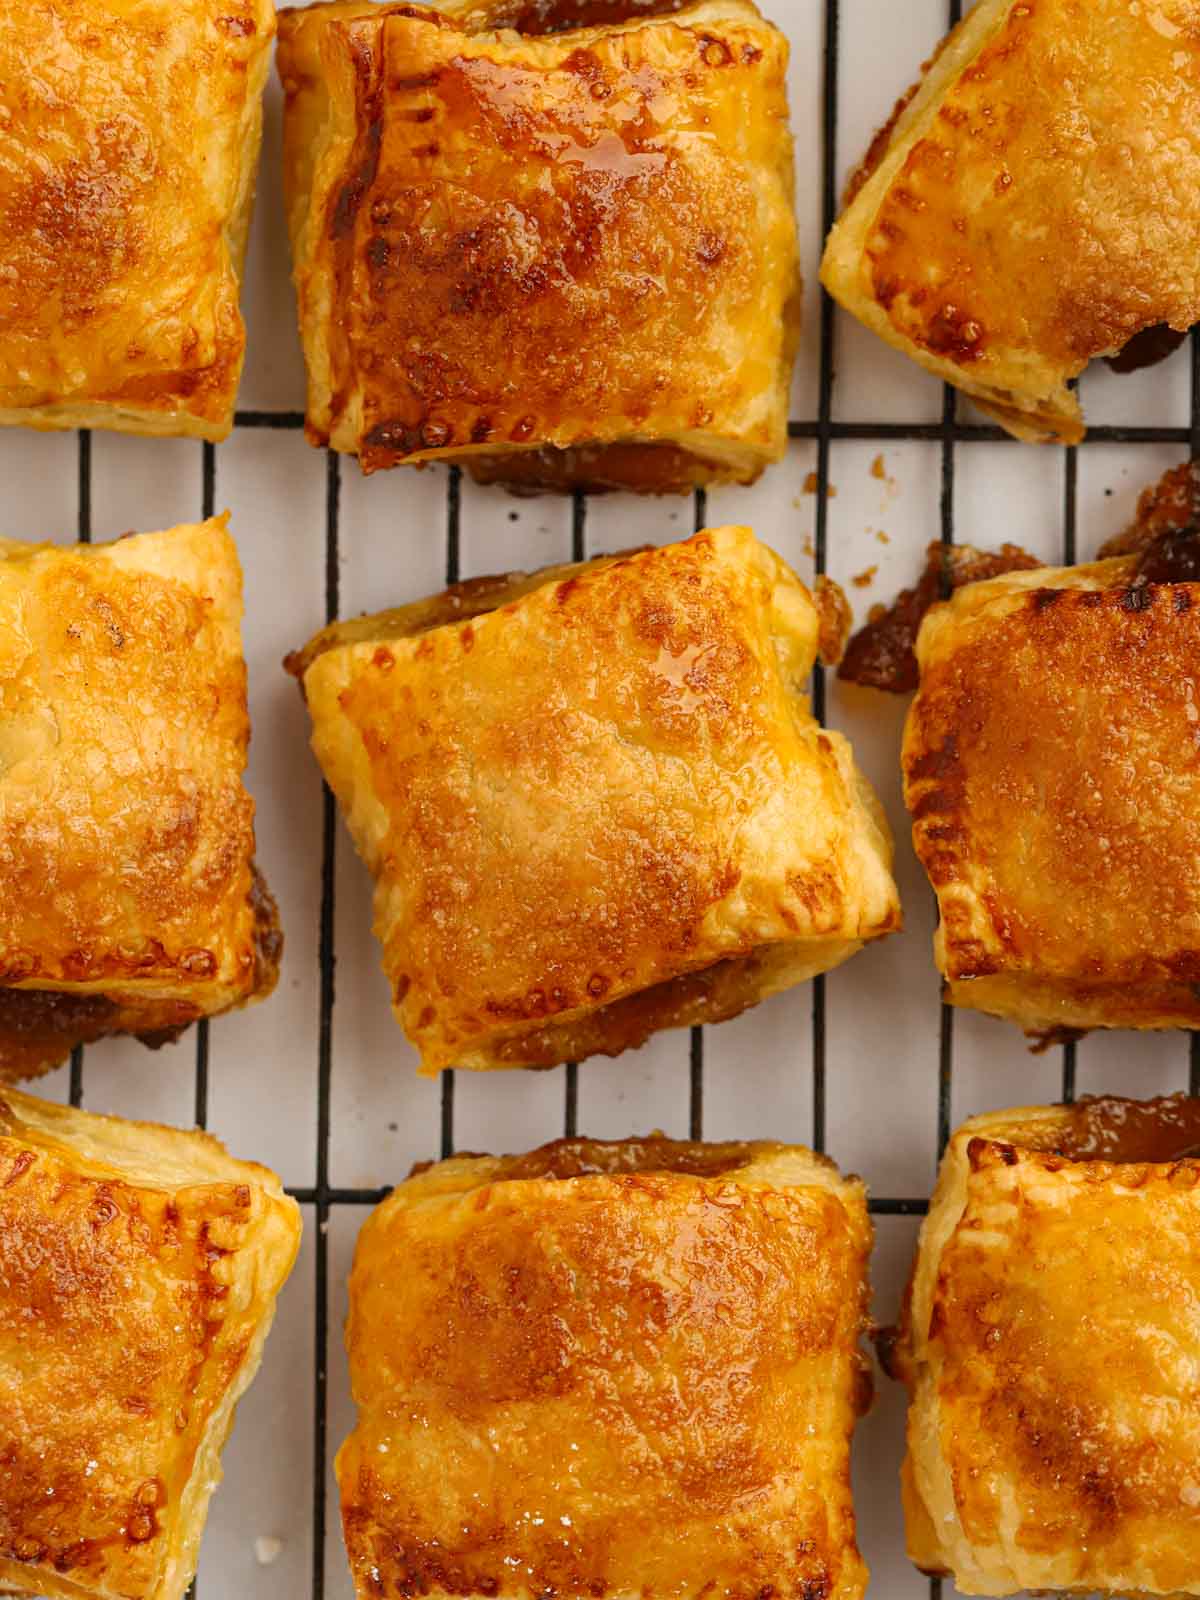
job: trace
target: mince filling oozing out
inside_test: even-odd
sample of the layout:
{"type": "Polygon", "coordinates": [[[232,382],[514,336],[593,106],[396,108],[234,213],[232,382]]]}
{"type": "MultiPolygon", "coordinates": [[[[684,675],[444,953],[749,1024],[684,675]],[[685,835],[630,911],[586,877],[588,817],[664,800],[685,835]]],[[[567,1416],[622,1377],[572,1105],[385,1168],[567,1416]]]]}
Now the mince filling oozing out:
{"type": "MultiPolygon", "coordinates": [[[[900,694],[914,693],[919,679],[915,647],[922,620],[933,605],[962,586],[1019,571],[1034,570],[1046,564],[1014,544],[1006,543],[997,551],[978,550],[970,545],[928,545],[925,568],[914,587],[903,589],[890,606],[873,606],[865,624],[850,639],[837,674],[843,681],[900,694]]],[[[1142,494],[1133,525],[1101,546],[1098,557],[1138,556],[1130,583],[1135,591],[1151,584],[1200,583],[1200,463],[1188,461],[1171,470],[1142,494]]]]}
{"type": "Polygon", "coordinates": [[[697,1145],[653,1135],[646,1138],[610,1142],[580,1138],[566,1138],[552,1143],[510,1162],[503,1176],[507,1179],[538,1179],[567,1180],[585,1176],[649,1173],[715,1178],[744,1167],[754,1152],[744,1144],[697,1145]]]}
{"type": "Polygon", "coordinates": [[[1084,1096],[1072,1106],[1070,1128],[1055,1136],[1054,1149],[1068,1159],[1079,1161],[1097,1160],[1121,1164],[1165,1164],[1200,1155],[1200,1100],[1180,1094],[1141,1101],[1115,1096],[1084,1096]]]}
{"type": "Polygon", "coordinates": [[[511,29],[527,37],[544,36],[592,27],[611,27],[624,22],[671,14],[681,10],[691,0],[497,0],[497,3],[471,14],[468,20],[473,21],[476,14],[486,18],[486,30],[511,29]]]}

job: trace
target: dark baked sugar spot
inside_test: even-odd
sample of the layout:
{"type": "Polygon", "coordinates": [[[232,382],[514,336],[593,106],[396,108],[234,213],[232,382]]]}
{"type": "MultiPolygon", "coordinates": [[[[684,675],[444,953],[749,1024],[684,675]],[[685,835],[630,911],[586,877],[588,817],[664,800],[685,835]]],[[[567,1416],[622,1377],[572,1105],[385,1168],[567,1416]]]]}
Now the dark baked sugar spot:
{"type": "Polygon", "coordinates": [[[705,230],[700,236],[696,250],[697,257],[704,265],[715,265],[724,256],[726,249],[726,240],[718,234],[705,230]]]}

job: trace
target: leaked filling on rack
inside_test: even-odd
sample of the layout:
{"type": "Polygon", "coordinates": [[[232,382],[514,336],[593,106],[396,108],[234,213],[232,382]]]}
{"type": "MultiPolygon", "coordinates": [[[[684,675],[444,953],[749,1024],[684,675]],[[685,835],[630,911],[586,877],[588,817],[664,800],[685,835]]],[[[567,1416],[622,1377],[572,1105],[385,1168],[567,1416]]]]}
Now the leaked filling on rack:
{"type": "Polygon", "coordinates": [[[481,484],[501,484],[517,495],[576,489],[592,495],[617,491],[660,492],[682,492],[709,482],[722,471],[719,459],[669,443],[646,441],[617,441],[605,444],[539,448],[495,454],[475,454],[463,459],[473,478],[481,484]]]}
{"type": "Polygon", "coordinates": [[[1145,549],[1163,534],[1179,532],[1200,522],[1200,462],[1187,460],[1172,468],[1140,494],[1135,517],[1131,524],[1100,547],[1098,554],[1101,558],[1143,553],[1145,549]]]}
{"type": "Polygon", "coordinates": [[[844,681],[899,694],[915,692],[920,677],[914,645],[925,615],[939,599],[965,585],[1017,571],[1036,569],[1044,564],[1014,544],[1004,544],[999,551],[986,551],[967,545],[944,545],[935,541],[927,546],[925,567],[915,587],[903,589],[890,607],[873,607],[866,623],[851,637],[837,674],[844,681]]]}
{"type": "MultiPolygon", "coordinates": [[[[1011,542],[994,551],[933,542],[927,546],[925,567],[914,586],[903,589],[889,606],[873,606],[864,625],[852,635],[837,674],[844,681],[899,694],[915,693],[919,679],[915,647],[921,624],[932,605],[965,585],[1020,571],[1034,570],[1046,564],[1011,542]]],[[[1133,524],[1101,546],[1098,557],[1137,556],[1132,585],[1200,582],[1200,462],[1190,460],[1171,470],[1141,495],[1133,524]]]]}

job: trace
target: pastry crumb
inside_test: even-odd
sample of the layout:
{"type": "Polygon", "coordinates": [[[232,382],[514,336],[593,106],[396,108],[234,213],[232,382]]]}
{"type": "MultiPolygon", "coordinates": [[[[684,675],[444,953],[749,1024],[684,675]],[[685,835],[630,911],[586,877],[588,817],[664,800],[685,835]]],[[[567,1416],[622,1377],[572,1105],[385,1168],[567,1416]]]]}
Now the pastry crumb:
{"type": "Polygon", "coordinates": [[[257,1536],[254,1541],[254,1547],[256,1562],[261,1566],[268,1566],[274,1563],[282,1552],[283,1546],[283,1541],[277,1537],[267,1536],[257,1536]]]}
{"type": "MultiPolygon", "coordinates": [[[[814,469],[808,473],[804,481],[804,494],[817,494],[819,486],[819,478],[817,473],[814,469]]],[[[837,494],[837,489],[833,483],[828,483],[826,489],[827,498],[834,498],[837,494]]]]}
{"type": "Polygon", "coordinates": [[[878,570],[877,565],[873,565],[854,575],[851,580],[857,588],[866,588],[871,584],[878,570]]]}
{"type": "Polygon", "coordinates": [[[886,480],[887,475],[886,473],[885,462],[883,454],[879,453],[873,459],[870,470],[873,477],[880,480],[886,480]]]}
{"type": "Polygon", "coordinates": [[[891,542],[890,537],[883,529],[878,529],[875,536],[878,542],[883,545],[887,545],[891,542]]]}

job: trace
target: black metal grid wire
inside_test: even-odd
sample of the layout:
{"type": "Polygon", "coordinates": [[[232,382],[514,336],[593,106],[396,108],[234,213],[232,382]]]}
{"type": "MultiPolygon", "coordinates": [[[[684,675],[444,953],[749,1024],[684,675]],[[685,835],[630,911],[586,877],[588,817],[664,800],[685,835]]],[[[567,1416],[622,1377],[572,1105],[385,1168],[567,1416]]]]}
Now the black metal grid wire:
{"type": "MultiPolygon", "coordinates": [[[[332,1048],[335,987],[334,947],[336,807],[328,788],[323,794],[319,958],[317,1136],[313,1185],[289,1187],[288,1193],[315,1213],[315,1360],[313,1395],[312,1600],[324,1600],[329,1508],[326,1495],[329,1283],[328,1223],[335,1206],[370,1208],[387,1195],[388,1187],[337,1187],[330,1182],[332,1048]]],[[[789,438],[816,442],[814,568],[818,576],[826,571],[831,446],[840,441],[936,443],[941,445],[940,531],[943,544],[953,543],[955,518],[955,447],[963,443],[1013,444],[1002,428],[959,421],[956,391],[946,387],[940,423],[837,421],[832,405],[836,373],[834,305],[821,292],[817,417],[789,421],[789,438]]],[[[822,93],[822,233],[826,235],[836,219],[840,0],[825,0],[822,93]]],[[[1083,444],[1161,444],[1185,446],[1200,457],[1200,330],[1191,335],[1191,418],[1187,427],[1116,425],[1090,427],[1083,444]]],[[[819,976],[811,985],[812,1145],[823,1152],[826,1132],[826,1024],[824,980],[819,976]]],[[[339,610],[340,459],[329,451],[326,474],[325,612],[331,622],[339,610]]],[[[953,1011],[942,1004],[938,1052],[937,1147],[939,1158],[951,1131],[954,1058],[953,1011]]],[[[704,1081],[704,1029],[694,1026],[689,1039],[689,1137],[703,1137],[704,1081]]],[[[461,477],[453,467],[446,478],[446,583],[460,577],[461,477]]],[[[92,540],[92,436],[78,433],[77,538],[83,543],[92,540]]],[[[1078,451],[1065,450],[1061,553],[1064,564],[1075,560],[1078,451]]],[[[195,1030],[194,1100],[196,1124],[207,1125],[210,1030],[203,1020],[195,1030]]],[[[235,427],[289,432],[304,428],[302,411],[249,409],[236,412],[235,427]]],[[[441,1079],[440,1151],[447,1156],[455,1149],[455,1076],[449,1071],[441,1079]]],[[[874,1216],[921,1217],[928,1211],[928,1198],[871,1196],[868,1207],[874,1216]]],[[[213,515],[219,451],[206,442],[202,448],[201,516],[213,515]]],[[[572,559],[583,560],[587,553],[587,499],[577,491],[572,502],[572,559]]],[[[578,1075],[573,1062],[565,1071],[563,1130],[568,1137],[578,1132],[578,1075]]],[[[1076,1096],[1076,1050],[1068,1043],[1061,1048],[1061,1094],[1067,1102],[1076,1096]]],[[[77,1047],[70,1061],[69,1100],[78,1107],[84,1095],[84,1050],[77,1047]]],[[[1200,1095],[1200,1032],[1189,1037],[1189,1092],[1200,1095]]],[[[812,701],[817,718],[824,720],[827,690],[821,666],[814,673],[812,701]]],[[[706,525],[706,495],[700,489],[694,495],[693,528],[706,525]]],[[[963,0],[948,0],[948,24],[959,21],[963,0]]],[[[931,1600],[940,1600],[941,1579],[929,1579],[931,1600]]]]}

